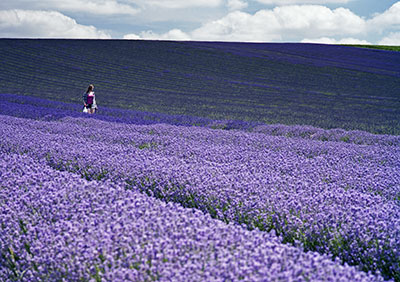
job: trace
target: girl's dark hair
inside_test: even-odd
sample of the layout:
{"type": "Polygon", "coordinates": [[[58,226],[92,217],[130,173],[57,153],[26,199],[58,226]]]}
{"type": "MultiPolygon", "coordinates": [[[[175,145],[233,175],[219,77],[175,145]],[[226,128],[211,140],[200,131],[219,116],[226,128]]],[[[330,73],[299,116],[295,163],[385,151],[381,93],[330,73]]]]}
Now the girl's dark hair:
{"type": "Polygon", "coordinates": [[[93,91],[94,87],[91,83],[88,87],[87,91],[85,92],[88,93],[90,92],[93,91]]]}

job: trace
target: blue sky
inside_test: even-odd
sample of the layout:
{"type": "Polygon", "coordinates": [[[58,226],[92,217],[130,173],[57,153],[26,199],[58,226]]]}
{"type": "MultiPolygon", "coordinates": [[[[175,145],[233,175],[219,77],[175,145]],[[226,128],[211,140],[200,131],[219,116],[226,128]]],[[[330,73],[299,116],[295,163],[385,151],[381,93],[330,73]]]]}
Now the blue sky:
{"type": "Polygon", "coordinates": [[[368,44],[400,45],[400,1],[392,0],[70,0],[66,1],[52,0],[2,0],[0,4],[0,38],[89,38],[140,39],[191,40],[218,41],[277,42],[359,43],[368,44]]]}

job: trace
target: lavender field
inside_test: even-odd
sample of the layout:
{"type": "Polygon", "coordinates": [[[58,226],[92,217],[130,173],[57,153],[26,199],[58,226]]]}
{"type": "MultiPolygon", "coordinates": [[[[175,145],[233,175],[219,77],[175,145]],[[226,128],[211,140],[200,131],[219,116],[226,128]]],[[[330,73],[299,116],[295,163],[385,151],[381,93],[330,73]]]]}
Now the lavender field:
{"type": "Polygon", "coordinates": [[[25,95],[70,103],[81,103],[81,94],[90,82],[95,85],[98,104],[102,106],[148,112],[201,117],[220,120],[235,120],[259,122],[270,124],[307,125],[327,129],[363,130],[371,133],[400,135],[400,95],[400,57],[399,52],[342,46],[310,44],[280,44],[144,41],[104,40],[30,40],[0,39],[0,93],[25,95]]]}
{"type": "MultiPolygon", "coordinates": [[[[57,96],[56,81],[63,82],[62,73],[49,67],[47,72],[55,75],[53,81],[43,81],[43,69],[30,70],[28,60],[6,58],[7,65],[14,61],[14,76],[22,78],[20,92],[10,73],[2,77],[0,100],[0,281],[369,281],[400,280],[400,137],[397,133],[399,120],[398,95],[399,70],[392,67],[400,53],[369,50],[341,46],[337,48],[350,48],[346,58],[353,56],[353,61],[321,58],[323,46],[302,46],[304,56],[294,55],[292,45],[279,45],[279,53],[293,58],[292,65],[298,70],[308,64],[308,70],[332,73],[350,69],[377,80],[369,82],[368,90],[362,79],[358,81],[362,91],[353,85],[336,87],[345,95],[365,97],[346,108],[345,102],[330,98],[325,107],[343,105],[340,111],[353,114],[337,121],[330,111],[319,123],[306,122],[308,118],[318,120],[319,112],[310,112],[305,119],[274,119],[286,109],[266,115],[273,123],[257,117],[267,113],[251,106],[257,96],[271,102],[265,92],[256,94],[246,85],[230,97],[231,108],[216,102],[229,94],[217,79],[223,70],[203,72],[214,84],[204,84],[205,91],[216,90],[219,95],[197,93],[204,81],[188,77],[181,79],[182,92],[179,100],[169,89],[157,105],[157,97],[138,92],[120,104],[111,102],[115,92],[104,96],[98,115],[81,114],[81,106],[70,93],[63,99],[57,96]],[[375,57],[361,63],[354,56],[359,53],[377,52],[375,57]],[[202,108],[201,97],[216,107],[212,112],[202,108]],[[369,109],[370,118],[354,110],[360,106],[369,109]],[[377,104],[362,103],[374,93],[377,104]],[[175,97],[174,106],[163,102],[175,97]],[[139,99],[151,97],[141,105],[139,99]],[[392,93],[377,92],[382,88],[392,93]]],[[[204,43],[190,43],[213,55],[216,49],[245,58],[263,55],[264,65],[276,46],[204,43]]],[[[65,50],[72,52],[71,46],[79,47],[76,41],[2,41],[2,48],[9,53],[31,54],[35,46],[66,44],[65,50]],[[3,46],[27,45],[26,49],[12,50],[3,46]]],[[[150,84],[137,82],[132,87],[127,75],[122,77],[130,91],[136,87],[149,90],[150,84]]],[[[310,90],[311,84],[299,84],[308,74],[299,72],[298,89],[310,90]]],[[[302,117],[302,112],[288,105],[287,117],[302,117]]],[[[59,67],[67,74],[69,60],[58,56],[59,67]]],[[[276,94],[283,104],[288,100],[288,92],[278,90],[276,94]]],[[[250,72],[236,70],[234,74],[250,80],[250,72]]],[[[311,98],[297,94],[289,99],[302,97],[304,104],[311,98]]],[[[106,79],[98,77],[99,84],[106,87],[106,79]]],[[[81,45],[103,43],[82,40],[81,45]]],[[[274,68],[283,65],[271,57],[274,68]]],[[[106,58],[105,54],[98,52],[94,56],[106,58]]],[[[196,52],[186,56],[195,60],[196,52]]],[[[179,71],[183,71],[185,64],[181,63],[179,71]]],[[[155,49],[156,43],[147,43],[155,49]]]]}

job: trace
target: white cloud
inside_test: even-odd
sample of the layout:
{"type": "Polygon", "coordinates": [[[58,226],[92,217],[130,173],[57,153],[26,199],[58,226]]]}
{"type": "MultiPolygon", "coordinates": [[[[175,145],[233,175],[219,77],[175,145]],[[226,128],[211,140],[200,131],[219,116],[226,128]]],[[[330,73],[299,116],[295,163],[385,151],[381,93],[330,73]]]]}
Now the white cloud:
{"type": "Polygon", "coordinates": [[[321,38],[309,39],[305,39],[301,40],[301,42],[306,43],[311,43],[330,44],[359,44],[366,45],[371,44],[371,43],[367,41],[349,37],[350,38],[343,38],[339,40],[333,39],[335,38],[322,37],[321,38]]]}
{"type": "Polygon", "coordinates": [[[157,7],[164,8],[177,9],[193,7],[215,7],[220,6],[223,2],[223,0],[131,0],[131,2],[133,2],[143,7],[149,6],[150,7],[157,7]]]}
{"type": "Polygon", "coordinates": [[[215,41],[238,41],[257,42],[280,41],[299,41],[305,38],[340,37],[363,34],[366,30],[366,25],[365,20],[351,12],[350,10],[342,8],[332,10],[324,6],[310,5],[294,6],[288,6],[276,7],[270,10],[261,10],[253,14],[246,13],[241,11],[234,11],[222,18],[217,20],[207,22],[200,27],[190,32],[186,33],[179,30],[175,30],[164,34],[158,34],[150,32],[140,34],[140,38],[157,39],[157,35],[160,39],[172,39],[180,37],[185,39],[215,41]]]}
{"type": "Polygon", "coordinates": [[[387,36],[380,40],[378,44],[381,45],[392,45],[399,46],[400,44],[400,32],[392,32],[387,36]]]}
{"type": "Polygon", "coordinates": [[[158,34],[151,31],[149,31],[141,32],[140,35],[132,34],[128,34],[123,37],[125,39],[137,39],[158,40],[178,40],[176,41],[183,40],[190,40],[190,36],[182,31],[178,29],[173,29],[163,34],[158,34]]]}
{"type": "Polygon", "coordinates": [[[246,8],[248,5],[248,3],[240,0],[228,0],[227,2],[227,6],[231,11],[236,10],[240,10],[246,8]]]}
{"type": "Polygon", "coordinates": [[[279,24],[275,19],[268,16],[268,11],[262,10],[253,15],[243,12],[237,11],[231,13],[219,20],[209,22],[205,24],[191,33],[193,38],[199,40],[210,40],[233,41],[272,41],[281,39],[281,35],[277,31],[279,24]]]}
{"type": "Polygon", "coordinates": [[[333,10],[323,6],[309,5],[301,6],[289,6],[277,7],[271,10],[261,10],[253,15],[239,11],[233,12],[218,20],[209,22],[190,33],[194,39],[207,40],[264,41],[286,40],[292,38],[300,38],[311,37],[316,38],[326,36],[361,34],[365,31],[365,21],[347,9],[341,8],[333,10]]]}
{"type": "Polygon", "coordinates": [[[140,9],[128,4],[123,3],[119,0],[70,0],[66,1],[52,0],[13,0],[12,2],[8,0],[8,3],[1,3],[0,8],[9,7],[5,9],[9,9],[14,8],[19,9],[42,10],[54,10],[62,12],[81,12],[86,14],[105,15],[134,15],[138,13],[140,9]]]}
{"type": "Polygon", "coordinates": [[[375,15],[372,19],[368,21],[368,23],[371,29],[382,31],[387,28],[390,27],[400,27],[400,2],[396,2],[398,3],[393,4],[389,9],[384,12],[380,14],[375,15]]]}
{"type": "MultiPolygon", "coordinates": [[[[205,22],[198,28],[188,31],[174,29],[166,33],[161,34],[150,31],[140,33],[134,38],[150,39],[189,40],[222,41],[269,42],[279,41],[290,42],[307,42],[337,44],[372,44],[399,45],[400,29],[400,2],[397,2],[384,12],[373,16],[369,19],[362,18],[348,9],[343,8],[331,9],[325,6],[317,5],[301,5],[279,6],[272,9],[264,9],[252,14],[237,10],[233,11],[218,19],[205,22]]],[[[235,2],[226,0],[225,4],[238,4],[243,1],[235,2]]]]}
{"type": "Polygon", "coordinates": [[[83,13],[104,15],[119,14],[135,15],[140,12],[148,9],[153,10],[157,8],[172,9],[179,9],[200,7],[207,8],[215,8],[223,5],[228,0],[70,0],[66,1],[56,0],[2,0],[0,3],[0,9],[9,9],[13,8],[22,9],[47,10],[69,11],[74,12],[78,11],[83,13]]]}
{"type": "Polygon", "coordinates": [[[348,3],[354,0],[255,0],[258,2],[263,4],[272,5],[285,5],[304,4],[316,4],[321,5],[325,4],[340,3],[338,4],[348,3]]]}
{"type": "Polygon", "coordinates": [[[7,37],[20,38],[96,38],[107,39],[112,37],[108,33],[98,30],[92,26],[79,25],[75,20],[58,12],[52,11],[15,10],[0,10],[0,37],[5,38],[7,37]]]}
{"type": "Polygon", "coordinates": [[[76,0],[60,1],[50,0],[49,2],[54,3],[54,7],[63,11],[76,11],[85,12],[90,14],[109,15],[113,15],[117,14],[124,15],[122,14],[129,15],[136,15],[140,10],[129,5],[119,3],[114,0],[93,0],[89,1],[85,0],[76,0]]]}
{"type": "Polygon", "coordinates": [[[123,36],[123,39],[134,39],[132,40],[142,39],[140,36],[140,35],[135,34],[131,33],[133,34],[127,34],[123,36]]]}

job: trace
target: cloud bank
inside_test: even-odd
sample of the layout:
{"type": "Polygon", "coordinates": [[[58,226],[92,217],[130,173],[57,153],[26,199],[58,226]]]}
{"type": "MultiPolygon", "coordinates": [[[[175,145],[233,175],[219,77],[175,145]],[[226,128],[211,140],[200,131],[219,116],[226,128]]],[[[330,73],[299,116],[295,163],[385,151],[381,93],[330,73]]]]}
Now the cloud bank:
{"type": "MultiPolygon", "coordinates": [[[[185,32],[178,29],[174,29],[166,33],[158,34],[151,31],[146,31],[136,35],[136,39],[160,39],[183,40],[224,41],[269,42],[283,41],[288,42],[311,42],[335,44],[372,44],[364,38],[373,33],[381,33],[389,29],[400,29],[400,1],[384,12],[375,15],[369,19],[362,18],[346,8],[331,9],[321,5],[298,5],[278,6],[272,9],[266,9],[260,10],[253,14],[234,9],[225,16],[219,19],[203,23],[199,28],[185,32]]],[[[397,45],[400,32],[392,32],[384,37],[378,42],[371,42],[388,45],[397,45]]],[[[240,7],[239,2],[244,3],[243,1],[229,1],[234,6],[240,7]]],[[[285,1],[295,4],[296,0],[290,1],[285,1]]],[[[327,2],[314,0],[310,2],[327,2]]],[[[261,0],[265,2],[270,0],[261,0]]]]}
{"type": "Polygon", "coordinates": [[[48,0],[50,2],[49,6],[55,9],[63,11],[78,12],[83,12],[91,14],[104,15],[135,15],[140,12],[140,9],[126,4],[121,4],[114,0],[100,1],[73,0],[64,1],[60,1],[48,0]]]}
{"type": "Polygon", "coordinates": [[[263,4],[272,5],[284,5],[303,4],[316,4],[320,5],[336,3],[343,4],[348,3],[353,0],[255,0],[258,2],[263,4]]]}
{"type": "Polygon", "coordinates": [[[358,15],[346,8],[330,8],[324,5],[333,4],[348,3],[355,0],[218,0],[72,0],[68,1],[50,0],[8,0],[0,2],[0,37],[59,38],[111,38],[110,31],[99,30],[95,26],[79,24],[72,16],[84,22],[92,22],[86,16],[90,15],[91,20],[101,22],[105,15],[109,23],[128,26],[136,29],[131,33],[128,27],[117,38],[134,39],[189,40],[220,41],[270,42],[300,42],[376,44],[395,45],[399,44],[400,24],[400,1],[394,4],[384,12],[365,18],[358,15]],[[275,7],[261,9],[251,12],[250,4],[257,2],[266,5],[275,5],[275,7]],[[142,26],[149,26],[149,30],[134,28],[136,21],[141,21],[142,26]],[[5,9],[8,5],[14,9],[5,9]],[[199,18],[192,16],[197,14],[199,18]]]}
{"type": "Polygon", "coordinates": [[[52,11],[13,10],[2,10],[0,13],[0,37],[5,38],[11,37],[14,38],[89,38],[93,39],[97,38],[102,39],[108,39],[112,37],[109,34],[103,31],[98,30],[93,26],[87,26],[78,24],[75,20],[58,12],[52,11]]]}
{"type": "Polygon", "coordinates": [[[223,0],[142,0],[138,1],[132,0],[131,1],[138,5],[142,7],[159,7],[173,9],[181,9],[191,7],[217,7],[223,3],[223,0]]]}
{"type": "Polygon", "coordinates": [[[77,12],[95,15],[135,15],[140,12],[140,8],[132,3],[127,3],[126,1],[114,0],[70,0],[66,1],[54,0],[4,0],[0,4],[0,10],[3,9],[7,10],[16,9],[20,10],[25,9],[43,11],[58,11],[62,13],[69,12],[77,12]]]}
{"type": "Polygon", "coordinates": [[[296,38],[296,39],[313,36],[319,37],[323,36],[348,35],[356,35],[365,31],[365,21],[347,9],[341,8],[333,10],[323,6],[311,5],[305,5],[303,6],[287,6],[277,7],[271,10],[261,10],[252,15],[247,13],[238,11],[230,13],[225,17],[216,21],[210,22],[191,32],[192,38],[200,40],[227,40],[250,41],[280,41],[289,38],[296,38]]]}
{"type": "Polygon", "coordinates": [[[378,43],[378,44],[383,45],[395,45],[400,46],[400,32],[393,32],[386,36],[381,40],[378,43]]]}
{"type": "Polygon", "coordinates": [[[248,7],[248,3],[246,1],[238,0],[228,0],[226,4],[229,10],[233,11],[234,10],[240,10],[245,8],[248,7]]]}
{"type": "Polygon", "coordinates": [[[343,38],[339,40],[327,37],[320,37],[322,38],[307,39],[307,38],[300,41],[303,43],[310,43],[329,44],[360,44],[362,45],[371,44],[371,43],[365,40],[355,39],[357,38],[343,38]]]}

